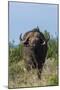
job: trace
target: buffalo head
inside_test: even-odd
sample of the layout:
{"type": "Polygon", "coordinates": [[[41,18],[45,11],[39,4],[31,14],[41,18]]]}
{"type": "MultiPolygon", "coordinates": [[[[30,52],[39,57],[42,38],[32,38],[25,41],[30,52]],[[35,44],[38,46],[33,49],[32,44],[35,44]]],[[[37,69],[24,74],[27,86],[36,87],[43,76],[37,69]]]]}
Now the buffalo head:
{"type": "Polygon", "coordinates": [[[30,31],[24,34],[23,38],[22,39],[22,34],[20,34],[20,41],[26,46],[30,46],[34,47],[39,45],[43,45],[42,46],[46,44],[47,44],[47,43],[49,39],[50,38],[46,39],[43,34],[43,33],[39,31],[39,28],[36,28],[32,29],[32,31],[30,31]]]}

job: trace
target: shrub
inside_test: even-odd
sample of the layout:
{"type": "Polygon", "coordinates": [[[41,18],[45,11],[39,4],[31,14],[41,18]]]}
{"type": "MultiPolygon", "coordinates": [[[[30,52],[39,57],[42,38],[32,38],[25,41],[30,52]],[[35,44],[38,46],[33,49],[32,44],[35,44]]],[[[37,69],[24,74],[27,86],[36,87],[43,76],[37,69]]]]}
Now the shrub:
{"type": "Polygon", "coordinates": [[[57,59],[58,55],[58,37],[55,37],[55,38],[51,35],[50,35],[49,31],[48,33],[46,29],[44,32],[44,35],[46,39],[50,37],[49,41],[48,42],[48,49],[47,58],[53,58],[57,59]]]}
{"type": "Polygon", "coordinates": [[[58,79],[56,75],[54,75],[50,77],[49,80],[49,85],[50,85],[54,86],[52,85],[58,85],[58,79]]]}
{"type": "Polygon", "coordinates": [[[23,50],[23,45],[18,45],[17,47],[13,48],[9,47],[9,64],[16,62],[15,63],[21,60],[22,60],[23,55],[23,51],[22,48],[23,50]]]}

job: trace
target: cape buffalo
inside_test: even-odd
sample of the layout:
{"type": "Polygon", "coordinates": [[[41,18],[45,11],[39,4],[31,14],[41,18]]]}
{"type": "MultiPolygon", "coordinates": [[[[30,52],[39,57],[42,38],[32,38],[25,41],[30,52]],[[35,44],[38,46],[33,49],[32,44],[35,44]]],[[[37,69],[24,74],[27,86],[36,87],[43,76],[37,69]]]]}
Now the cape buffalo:
{"type": "Polygon", "coordinates": [[[31,30],[31,31],[25,33],[22,39],[22,34],[20,35],[20,40],[22,42],[22,44],[24,44],[24,53],[25,53],[25,56],[28,56],[28,59],[26,58],[26,60],[28,63],[25,64],[29,65],[35,68],[38,68],[38,77],[41,78],[41,72],[42,72],[42,69],[45,61],[45,58],[47,53],[48,45],[47,43],[50,37],[47,40],[44,35],[39,29],[38,27],[31,30]],[[31,63],[30,63],[31,62],[31,63]],[[29,64],[28,64],[29,63],[29,64]]]}

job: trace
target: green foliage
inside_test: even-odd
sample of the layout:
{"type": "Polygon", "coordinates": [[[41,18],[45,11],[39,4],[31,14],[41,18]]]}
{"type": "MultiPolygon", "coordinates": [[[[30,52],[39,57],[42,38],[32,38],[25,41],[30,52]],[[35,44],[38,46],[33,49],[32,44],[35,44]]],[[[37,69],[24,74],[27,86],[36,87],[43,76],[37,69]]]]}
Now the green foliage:
{"type": "Polygon", "coordinates": [[[14,63],[15,63],[21,60],[23,56],[23,52],[22,48],[23,50],[23,45],[19,44],[21,45],[19,45],[16,47],[11,48],[13,47],[9,47],[9,64],[14,63]]]}
{"type": "Polygon", "coordinates": [[[58,79],[56,75],[51,76],[49,78],[49,83],[48,81],[49,85],[53,85],[51,86],[59,84],[58,83],[58,79]]]}
{"type": "Polygon", "coordinates": [[[58,54],[58,37],[53,38],[53,36],[51,36],[49,32],[48,33],[46,29],[44,32],[44,36],[45,36],[47,40],[50,36],[50,38],[48,42],[48,49],[47,58],[56,58],[57,60],[58,54]]]}
{"type": "Polygon", "coordinates": [[[52,57],[53,58],[57,58],[58,56],[58,44],[56,40],[57,39],[52,38],[52,40],[51,38],[48,44],[48,58],[52,57]]]}

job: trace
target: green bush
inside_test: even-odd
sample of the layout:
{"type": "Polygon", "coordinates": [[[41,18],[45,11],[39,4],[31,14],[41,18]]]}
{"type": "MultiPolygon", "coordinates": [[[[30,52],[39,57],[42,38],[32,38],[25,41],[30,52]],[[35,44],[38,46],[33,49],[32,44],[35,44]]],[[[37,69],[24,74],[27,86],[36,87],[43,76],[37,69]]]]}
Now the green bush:
{"type": "Polygon", "coordinates": [[[58,79],[56,75],[52,75],[54,76],[50,76],[49,79],[49,85],[53,85],[51,86],[55,85],[58,85],[58,79]]]}
{"type": "Polygon", "coordinates": [[[48,58],[53,57],[51,58],[56,58],[58,55],[58,45],[55,39],[50,39],[49,43],[48,44],[48,58]]]}
{"type": "Polygon", "coordinates": [[[23,56],[23,45],[19,44],[21,45],[17,45],[19,46],[13,48],[9,47],[9,64],[14,63],[15,61],[15,63],[21,60],[23,56]]]}
{"type": "Polygon", "coordinates": [[[50,38],[48,42],[48,47],[47,58],[53,58],[57,59],[58,57],[58,37],[53,38],[55,37],[51,36],[49,32],[48,33],[46,29],[44,32],[45,39],[46,38],[47,40],[50,36],[50,38]]]}

